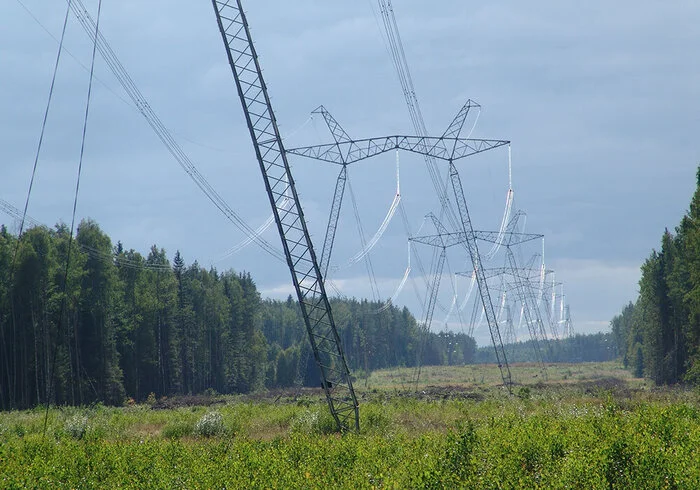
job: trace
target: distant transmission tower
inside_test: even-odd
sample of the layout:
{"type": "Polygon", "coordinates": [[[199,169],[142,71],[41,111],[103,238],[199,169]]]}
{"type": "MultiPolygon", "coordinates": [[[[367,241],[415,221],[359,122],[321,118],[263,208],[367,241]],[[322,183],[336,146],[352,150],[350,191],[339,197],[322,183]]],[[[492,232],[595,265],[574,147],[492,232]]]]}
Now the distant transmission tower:
{"type": "MultiPolygon", "coordinates": [[[[487,282],[483,274],[482,259],[480,254],[459,173],[455,165],[457,160],[502,146],[508,145],[510,141],[462,138],[460,137],[470,110],[479,105],[468,99],[441,137],[396,135],[356,140],[350,140],[340,126],[326,118],[334,138],[334,143],[290,149],[287,153],[337,164],[344,166],[393,150],[404,150],[447,162],[450,182],[458,211],[457,228],[466,236],[463,245],[467,250],[471,259],[497,360],[504,385],[510,388],[512,380],[487,282]]],[[[341,206],[334,201],[331,214],[333,220],[335,209],[341,206]]],[[[335,233],[335,225],[328,225],[331,233],[335,233]]],[[[335,193],[342,201],[342,193],[335,193]]],[[[328,240],[329,233],[325,235],[328,240]]]]}

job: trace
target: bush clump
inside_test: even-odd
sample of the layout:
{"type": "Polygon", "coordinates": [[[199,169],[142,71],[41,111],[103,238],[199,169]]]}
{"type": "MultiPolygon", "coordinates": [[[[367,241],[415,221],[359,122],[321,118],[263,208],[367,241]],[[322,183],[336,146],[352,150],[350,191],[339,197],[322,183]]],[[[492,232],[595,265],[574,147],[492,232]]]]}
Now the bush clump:
{"type": "Polygon", "coordinates": [[[212,412],[209,412],[202,416],[195,425],[194,430],[195,435],[203,437],[210,437],[224,434],[225,428],[222,414],[216,410],[212,412]]]}
{"type": "Polygon", "coordinates": [[[291,424],[291,429],[293,433],[310,434],[325,435],[337,432],[337,426],[335,420],[327,410],[322,410],[318,408],[306,410],[293,420],[291,424]]]}
{"type": "Polygon", "coordinates": [[[191,436],[194,432],[194,427],[191,422],[183,421],[175,421],[177,422],[170,423],[163,429],[161,434],[164,438],[171,439],[178,439],[191,436]]]}
{"type": "Polygon", "coordinates": [[[88,417],[84,415],[79,414],[75,414],[65,422],[65,429],[68,434],[74,439],[79,440],[83,438],[87,430],[88,426],[88,417]]]}

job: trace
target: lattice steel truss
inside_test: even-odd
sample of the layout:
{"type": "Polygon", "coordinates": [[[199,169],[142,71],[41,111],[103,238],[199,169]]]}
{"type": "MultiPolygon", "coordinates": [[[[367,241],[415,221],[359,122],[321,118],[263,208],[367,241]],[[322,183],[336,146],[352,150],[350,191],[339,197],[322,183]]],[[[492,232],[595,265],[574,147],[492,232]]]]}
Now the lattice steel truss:
{"type": "Polygon", "coordinates": [[[497,363],[504,383],[511,391],[512,379],[506,353],[501,336],[492,300],[488,288],[488,284],[484,272],[482,262],[474,232],[459,174],[452,160],[449,160],[449,174],[462,225],[462,230],[466,237],[466,244],[476,277],[478,287],[496,357],[497,363]]]}
{"type": "Polygon", "coordinates": [[[556,305],[556,300],[557,296],[555,291],[557,286],[562,286],[564,283],[558,282],[554,279],[554,271],[548,270],[545,271],[545,275],[552,275],[553,281],[551,282],[545,279],[544,286],[542,290],[541,300],[543,304],[547,319],[550,327],[550,331],[554,339],[561,339],[562,337],[559,330],[559,323],[555,316],[555,313],[554,309],[556,305]]]}
{"type": "MultiPolygon", "coordinates": [[[[411,237],[410,241],[441,248],[443,256],[446,249],[454,246],[465,245],[469,242],[479,240],[496,244],[500,244],[506,241],[512,246],[543,238],[541,234],[534,234],[520,233],[510,230],[503,232],[474,230],[470,233],[460,232],[449,232],[434,214],[430,213],[428,216],[433,223],[438,233],[434,235],[427,235],[411,237]]],[[[499,330],[494,342],[497,354],[501,354],[509,378],[510,373],[503,341],[499,330]]],[[[494,274],[492,269],[482,269],[482,275],[484,281],[493,276],[512,271],[508,268],[503,268],[494,274]]],[[[437,296],[437,290],[431,289],[431,297],[428,305],[433,300],[432,295],[437,296]]],[[[428,319],[432,319],[432,314],[428,310],[428,319]]],[[[508,325],[509,330],[512,330],[512,320],[508,325]]],[[[467,273],[458,273],[463,276],[467,273]]],[[[443,272],[440,268],[438,273],[443,272]]],[[[431,327],[429,322],[427,328],[431,327]]]]}
{"type": "MultiPolygon", "coordinates": [[[[437,301],[437,297],[448,250],[443,246],[434,269],[431,274],[433,278],[432,282],[429,286],[429,292],[427,298],[427,306],[425,312],[425,318],[421,326],[421,332],[423,335],[427,335],[431,326],[435,308],[437,301]]],[[[426,342],[422,342],[419,350],[418,369],[416,380],[416,384],[421,375],[422,364],[423,348],[426,342]]]]}
{"type": "Polygon", "coordinates": [[[494,244],[501,244],[507,239],[512,246],[543,238],[542,234],[532,234],[509,231],[502,232],[496,231],[489,231],[473,230],[468,234],[464,232],[449,232],[433,213],[430,213],[426,216],[431,219],[438,233],[434,235],[426,235],[409,237],[410,241],[436,247],[442,246],[448,248],[458,245],[462,245],[468,241],[468,237],[472,239],[483,241],[494,244]]]}
{"type": "MultiPolygon", "coordinates": [[[[518,210],[508,223],[501,244],[505,249],[507,264],[505,268],[489,269],[482,269],[481,273],[485,282],[488,277],[492,277],[506,273],[512,277],[511,289],[515,292],[517,299],[523,307],[522,311],[535,353],[535,357],[545,377],[547,376],[546,367],[540,344],[545,343],[549,347],[546,330],[536,300],[537,296],[529,276],[529,268],[519,266],[512,248],[527,241],[543,237],[538,235],[516,233],[519,221],[524,214],[518,210]],[[522,234],[530,239],[524,240],[519,238],[522,234]]],[[[471,276],[471,272],[462,272],[458,275],[471,276]]],[[[477,270],[477,278],[479,273],[477,270]]]]}
{"type": "MultiPolygon", "coordinates": [[[[510,141],[502,140],[472,139],[459,137],[470,108],[476,106],[470,99],[463,107],[446,132],[441,137],[395,135],[354,140],[338,138],[338,134],[347,136],[345,132],[338,126],[340,130],[337,134],[333,127],[329,126],[336,142],[327,144],[287,149],[287,153],[341,165],[345,165],[367,159],[392,150],[403,150],[446,161],[454,161],[503,146],[508,145],[510,141]]],[[[321,112],[326,117],[327,111],[321,112]]]]}
{"type": "MultiPolygon", "coordinates": [[[[481,274],[482,265],[477,243],[460,178],[454,162],[460,159],[510,144],[508,140],[496,140],[460,138],[470,110],[479,105],[468,99],[441,137],[417,136],[390,136],[357,140],[352,140],[323,106],[316,111],[324,116],[334,139],[334,143],[290,149],[286,150],[291,154],[342,165],[344,169],[350,164],[393,150],[403,150],[423,155],[427,157],[446,161],[449,166],[450,183],[456,200],[458,214],[455,218],[455,224],[464,239],[463,243],[468,252],[477,275],[477,282],[498,364],[504,384],[510,390],[512,379],[492,302],[485,277],[481,274]]],[[[341,177],[344,175],[341,170],[331,211],[331,217],[336,223],[329,222],[326,238],[327,250],[332,248],[332,236],[334,236],[340,207],[342,202],[341,177]]],[[[448,197],[440,195],[441,202],[448,197]]],[[[431,316],[428,310],[427,318],[431,316]]]]}
{"type": "MultiPolygon", "coordinates": [[[[547,334],[541,317],[540,310],[536,302],[536,294],[533,289],[530,281],[523,279],[517,272],[513,272],[513,276],[515,289],[517,299],[524,307],[523,314],[526,325],[530,334],[538,361],[545,377],[547,377],[547,372],[544,358],[541,351],[540,343],[544,343],[549,350],[550,347],[548,341],[547,334]]],[[[512,271],[516,271],[518,267],[513,251],[510,245],[506,245],[506,254],[509,265],[512,271]]]]}
{"type": "Polygon", "coordinates": [[[564,337],[573,337],[574,333],[573,323],[570,312],[570,307],[568,304],[565,306],[565,310],[564,337]]]}
{"type": "MultiPolygon", "coordinates": [[[[342,167],[336,181],[336,185],[323,245],[322,254],[320,264],[322,275],[326,279],[336,233],[347,180],[347,167],[348,163],[342,158],[342,154],[339,149],[338,154],[340,155],[342,167]]],[[[337,146],[351,141],[351,139],[342,127],[324,107],[321,106],[312,112],[312,114],[321,114],[327,125],[337,146]]]]}
{"type": "Polygon", "coordinates": [[[28,216],[25,216],[23,212],[12,205],[8,202],[0,198],[0,211],[1,211],[20,222],[24,219],[25,223],[34,226],[41,226],[41,223],[28,216]]]}
{"type": "Polygon", "coordinates": [[[212,0],[218,24],[242,104],[255,151],[281,239],[286,260],[290,270],[314,356],[320,369],[322,384],[331,413],[335,420],[339,430],[359,429],[359,409],[348,368],[325,289],[323,277],[319,266],[287,159],[286,153],[264,80],[245,14],[240,0],[212,0]]]}

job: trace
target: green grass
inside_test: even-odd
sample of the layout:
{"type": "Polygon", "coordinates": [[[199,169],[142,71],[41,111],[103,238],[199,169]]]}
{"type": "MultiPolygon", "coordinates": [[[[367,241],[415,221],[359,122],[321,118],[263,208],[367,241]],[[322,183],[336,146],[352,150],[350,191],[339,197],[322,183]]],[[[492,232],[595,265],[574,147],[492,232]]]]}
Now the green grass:
{"type": "MultiPolygon", "coordinates": [[[[492,364],[478,364],[463,366],[430,366],[422,368],[418,382],[416,383],[416,368],[404,368],[376,371],[367,378],[358,379],[357,384],[360,388],[371,389],[413,389],[436,385],[448,385],[473,388],[490,387],[502,384],[501,374],[497,366],[492,364]]],[[[636,386],[646,386],[645,380],[633,378],[632,374],[616,362],[604,362],[606,363],[546,364],[546,375],[536,364],[526,363],[511,364],[510,368],[513,383],[520,385],[544,384],[563,384],[586,380],[594,380],[604,378],[616,378],[636,386]]]]}
{"type": "Polygon", "coordinates": [[[523,488],[700,488],[700,392],[677,389],[658,389],[630,377],[612,364],[552,366],[546,383],[515,366],[523,379],[511,395],[497,384],[500,378],[496,367],[437,368],[425,370],[424,385],[397,384],[399,371],[374,373],[366,382],[357,381],[361,401],[362,433],[337,435],[320,393],[307,391],[303,397],[286,396],[231,397],[211,406],[154,410],[148,405],[117,408],[102,407],[50,409],[46,432],[43,436],[44,410],[0,413],[0,488],[523,488]],[[212,422],[214,430],[202,430],[203,420],[212,422]]]}

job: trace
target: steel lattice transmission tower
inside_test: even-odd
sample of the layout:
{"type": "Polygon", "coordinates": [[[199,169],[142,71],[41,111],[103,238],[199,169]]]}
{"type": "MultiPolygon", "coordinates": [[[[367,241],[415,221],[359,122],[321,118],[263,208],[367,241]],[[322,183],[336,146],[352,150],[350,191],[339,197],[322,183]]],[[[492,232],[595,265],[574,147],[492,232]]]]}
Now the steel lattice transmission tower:
{"type": "MultiPolygon", "coordinates": [[[[461,232],[449,232],[436,216],[432,214],[427,215],[432,221],[437,231],[436,235],[417,236],[411,237],[409,241],[442,248],[443,252],[448,248],[454,246],[475,243],[479,240],[495,244],[501,244],[505,240],[511,246],[519,245],[530,241],[543,238],[541,234],[528,234],[515,232],[510,228],[504,232],[498,231],[485,231],[473,230],[469,233],[461,232]]],[[[496,359],[502,359],[510,380],[510,373],[504,344],[499,329],[497,341],[498,345],[494,342],[497,354],[501,354],[502,357],[496,359]]],[[[485,283],[492,275],[492,269],[481,269],[481,275],[485,283]]],[[[437,295],[437,291],[431,291],[431,301],[433,301],[432,295],[437,295]]],[[[442,270],[442,263],[439,263],[438,275],[442,270]]],[[[432,312],[429,311],[428,319],[432,319],[432,312]]],[[[467,275],[467,273],[458,273],[458,275],[467,275]]],[[[494,323],[497,318],[494,312],[494,323]]],[[[511,389],[509,384],[507,389],[511,389]]]]}
{"type": "Polygon", "coordinates": [[[244,12],[240,0],[212,0],[218,24],[225,46],[257,157],[282,243],[286,260],[289,267],[314,356],[320,369],[322,384],[330,410],[340,431],[352,428],[359,431],[359,410],[349,371],[326,292],[323,278],[312,243],[290,169],[286,154],[244,12]]]}
{"type": "MultiPolygon", "coordinates": [[[[531,320],[533,316],[531,309],[536,300],[536,294],[530,286],[532,275],[529,269],[525,269],[519,268],[514,270],[510,266],[498,268],[491,268],[484,271],[487,278],[498,277],[502,277],[503,291],[509,295],[514,294],[516,298],[521,305],[521,315],[526,318],[525,322],[530,336],[530,340],[534,350],[535,361],[539,366],[544,376],[548,376],[545,360],[540,344],[547,343],[547,339],[543,337],[541,332],[537,329],[537,324],[531,320]],[[505,280],[506,276],[510,277],[512,281],[505,280]]],[[[456,273],[466,277],[470,273],[462,272],[456,273]]],[[[509,319],[509,328],[512,328],[512,315],[509,319]]],[[[515,338],[510,340],[515,343],[515,338]]]]}
{"type": "MultiPolygon", "coordinates": [[[[448,163],[449,179],[458,210],[454,218],[456,227],[465,237],[463,244],[469,254],[476,276],[479,294],[485,311],[490,334],[498,365],[504,385],[511,389],[512,379],[487,282],[482,270],[482,261],[458,170],[454,164],[457,160],[507,145],[510,141],[462,138],[461,134],[470,110],[478,105],[468,99],[441,137],[396,135],[355,140],[351,140],[325,109],[318,111],[324,116],[334,138],[334,143],[290,149],[286,150],[291,154],[342,165],[344,169],[348,165],[393,150],[402,150],[419,154],[431,159],[443,160],[448,163]]],[[[337,184],[330,220],[337,220],[338,213],[342,200],[342,188],[346,174],[342,169],[337,184]]],[[[326,235],[327,241],[332,247],[332,238],[335,232],[335,225],[330,224],[326,235]]],[[[444,205],[447,192],[440,192],[440,198],[444,205]]],[[[330,254],[330,247],[325,251],[330,254]]]]}

